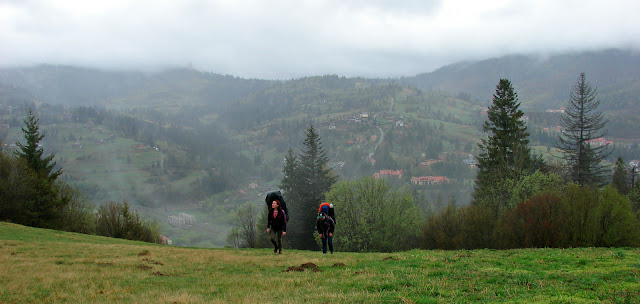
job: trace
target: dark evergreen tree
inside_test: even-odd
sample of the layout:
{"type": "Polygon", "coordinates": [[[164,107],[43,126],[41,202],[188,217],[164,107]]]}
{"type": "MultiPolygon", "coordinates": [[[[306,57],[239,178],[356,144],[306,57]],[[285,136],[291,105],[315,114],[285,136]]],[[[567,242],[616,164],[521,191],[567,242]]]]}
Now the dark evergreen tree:
{"type": "Polygon", "coordinates": [[[30,172],[25,172],[23,176],[33,175],[28,185],[20,185],[26,187],[30,190],[29,195],[23,197],[21,202],[24,215],[20,223],[31,226],[57,229],[63,227],[62,218],[63,212],[70,199],[69,197],[60,194],[59,186],[56,182],[57,177],[63,172],[59,169],[54,171],[55,163],[53,154],[43,158],[44,150],[39,144],[45,134],[40,134],[38,120],[35,116],[32,110],[28,110],[27,117],[24,121],[26,127],[22,129],[26,142],[25,144],[17,143],[21,150],[15,152],[18,161],[23,162],[30,172]]]}
{"type": "Polygon", "coordinates": [[[39,142],[44,138],[45,134],[39,132],[39,119],[35,117],[33,112],[30,108],[27,113],[27,117],[24,121],[26,127],[22,129],[26,141],[25,145],[19,142],[16,143],[20,150],[15,152],[16,156],[20,159],[24,160],[33,171],[39,176],[47,179],[52,182],[56,180],[58,176],[62,173],[61,169],[54,171],[53,170],[56,164],[53,160],[54,156],[53,154],[43,158],[44,151],[42,147],[39,146],[39,142]]]}
{"type": "Polygon", "coordinates": [[[488,137],[482,140],[478,146],[481,152],[478,158],[478,169],[474,197],[474,203],[479,204],[490,203],[496,217],[499,209],[499,203],[503,200],[496,196],[495,186],[500,187],[506,179],[518,180],[528,173],[531,166],[531,161],[527,128],[522,118],[524,114],[519,108],[518,96],[514,91],[510,81],[506,79],[500,79],[493,97],[493,102],[488,111],[488,119],[483,126],[483,130],[489,133],[488,137]]]}
{"type": "Polygon", "coordinates": [[[611,183],[614,188],[621,194],[626,195],[630,191],[629,178],[626,170],[624,161],[623,161],[622,157],[618,157],[617,161],[616,161],[612,177],[612,181],[611,183]]]}
{"type": "Polygon", "coordinates": [[[284,166],[282,171],[284,175],[279,186],[283,190],[283,194],[288,204],[294,204],[294,205],[298,203],[298,199],[296,196],[297,192],[294,190],[298,187],[299,183],[298,172],[299,174],[300,164],[298,158],[290,148],[285,156],[284,162],[284,166]]]}
{"type": "Polygon", "coordinates": [[[291,150],[285,159],[285,166],[283,170],[285,174],[281,185],[285,193],[291,215],[291,220],[287,230],[292,242],[292,246],[297,249],[311,250],[318,249],[314,237],[315,226],[318,206],[324,201],[325,195],[337,180],[336,176],[328,165],[328,159],[320,138],[314,127],[311,124],[305,133],[304,147],[300,154],[298,164],[291,150]]]}
{"type": "MultiPolygon", "coordinates": [[[[299,176],[300,164],[297,155],[296,156],[291,148],[290,148],[285,156],[284,162],[284,166],[282,171],[284,175],[279,186],[282,190],[284,198],[287,204],[288,212],[288,226],[289,228],[285,239],[291,240],[290,242],[285,240],[285,246],[289,247],[295,245],[304,236],[295,228],[303,225],[301,218],[302,214],[300,208],[302,200],[300,198],[301,191],[299,191],[300,181],[299,176]]],[[[266,216],[264,218],[264,227],[266,227],[266,216]]],[[[262,221],[259,225],[263,225],[262,221]]]]}
{"type": "Polygon", "coordinates": [[[562,158],[566,162],[568,179],[582,185],[602,185],[606,180],[606,168],[601,162],[610,152],[608,145],[593,144],[592,140],[604,137],[607,133],[603,129],[606,123],[603,113],[597,110],[600,101],[596,99],[597,93],[585,79],[585,74],[581,73],[571,91],[568,105],[561,117],[560,123],[563,129],[555,145],[562,153],[562,158]]]}

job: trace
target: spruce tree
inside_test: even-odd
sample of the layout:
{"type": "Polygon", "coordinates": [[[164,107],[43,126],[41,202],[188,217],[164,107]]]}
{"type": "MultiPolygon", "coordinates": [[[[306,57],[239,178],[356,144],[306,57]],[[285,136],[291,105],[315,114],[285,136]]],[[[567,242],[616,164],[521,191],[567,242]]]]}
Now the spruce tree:
{"type": "Polygon", "coordinates": [[[297,165],[291,151],[285,159],[284,177],[281,185],[292,205],[287,205],[291,213],[291,221],[288,226],[288,233],[291,237],[292,246],[297,249],[311,250],[318,249],[314,237],[315,226],[318,206],[324,201],[325,195],[337,180],[336,176],[328,165],[328,158],[322,144],[321,138],[311,124],[305,133],[306,137],[303,142],[304,146],[299,155],[299,160],[297,165]]]}
{"type": "Polygon", "coordinates": [[[508,79],[500,79],[493,97],[493,102],[488,111],[488,119],[483,126],[483,131],[489,133],[488,137],[482,140],[478,146],[481,152],[478,158],[478,169],[474,197],[474,204],[489,204],[496,217],[500,207],[501,200],[496,192],[505,192],[498,189],[506,179],[518,180],[527,174],[531,166],[531,160],[527,128],[522,118],[524,114],[519,108],[518,96],[508,79]]]}
{"type": "Polygon", "coordinates": [[[296,204],[298,200],[297,196],[296,198],[297,193],[295,190],[298,186],[299,182],[298,175],[300,164],[297,155],[296,156],[291,148],[290,148],[285,156],[284,162],[284,166],[282,171],[284,175],[279,186],[283,191],[283,195],[289,207],[292,204],[296,204]]]}
{"type": "Polygon", "coordinates": [[[566,162],[568,179],[580,185],[602,186],[606,180],[606,168],[601,162],[610,152],[608,145],[594,145],[592,140],[604,137],[607,132],[603,129],[607,121],[604,118],[604,114],[596,109],[600,103],[597,99],[597,93],[586,80],[585,73],[581,73],[572,89],[567,107],[561,118],[560,124],[563,129],[555,145],[562,153],[561,158],[566,162]]]}
{"type": "Polygon", "coordinates": [[[51,182],[55,181],[62,173],[61,169],[54,171],[53,170],[56,164],[53,160],[54,156],[53,154],[43,158],[44,151],[42,147],[39,146],[40,141],[44,138],[45,134],[40,132],[39,127],[39,119],[35,117],[33,112],[30,108],[27,113],[27,117],[24,121],[26,127],[22,129],[26,141],[25,145],[19,142],[16,143],[20,150],[15,152],[15,155],[20,159],[24,160],[31,169],[39,176],[43,178],[46,178],[51,182]]]}
{"type": "MultiPolygon", "coordinates": [[[[300,211],[299,207],[301,203],[299,187],[300,181],[299,175],[300,165],[298,158],[291,148],[290,148],[285,156],[284,162],[284,166],[282,171],[284,175],[279,186],[283,193],[283,196],[287,204],[288,212],[288,217],[287,221],[288,229],[284,244],[288,247],[293,246],[303,237],[299,230],[296,228],[302,225],[301,218],[302,214],[300,211]]],[[[264,220],[266,221],[266,216],[264,220]]]]}
{"type": "Polygon", "coordinates": [[[69,202],[70,198],[60,194],[60,190],[56,182],[57,177],[62,173],[61,169],[53,171],[56,163],[52,161],[55,156],[52,154],[43,158],[44,149],[38,145],[45,135],[40,133],[39,128],[39,119],[36,118],[32,110],[30,108],[27,113],[27,117],[24,121],[26,127],[21,129],[25,135],[26,144],[16,143],[21,150],[14,152],[18,160],[24,163],[30,172],[24,174],[26,177],[29,173],[36,177],[31,180],[30,185],[24,185],[29,187],[31,194],[22,202],[22,207],[26,215],[22,224],[31,226],[56,229],[62,226],[62,216],[64,208],[69,202]]]}

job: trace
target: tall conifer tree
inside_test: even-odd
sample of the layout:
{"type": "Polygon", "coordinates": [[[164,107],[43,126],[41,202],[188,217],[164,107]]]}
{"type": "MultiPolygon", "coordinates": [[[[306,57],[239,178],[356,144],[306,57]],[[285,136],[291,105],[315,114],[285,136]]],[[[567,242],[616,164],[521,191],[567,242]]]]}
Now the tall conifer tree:
{"type": "Polygon", "coordinates": [[[571,91],[568,105],[561,117],[560,123],[563,129],[555,146],[562,152],[562,157],[565,161],[567,166],[567,175],[570,180],[582,185],[592,185],[599,186],[604,184],[606,180],[606,169],[601,162],[610,152],[608,145],[593,144],[592,140],[602,138],[607,134],[604,128],[606,121],[603,113],[597,110],[600,102],[597,98],[597,93],[586,80],[585,73],[581,73],[571,91]]]}
{"type": "Polygon", "coordinates": [[[531,163],[529,144],[527,128],[522,118],[524,114],[519,108],[518,96],[508,79],[500,79],[493,97],[493,102],[488,111],[488,119],[483,126],[483,130],[490,135],[481,141],[479,145],[481,152],[478,158],[478,169],[474,197],[474,203],[490,203],[496,217],[500,208],[499,204],[500,199],[496,196],[496,192],[504,180],[509,179],[518,180],[528,173],[531,163]]]}
{"type": "Polygon", "coordinates": [[[314,234],[318,206],[324,201],[325,195],[336,181],[337,177],[328,165],[328,160],[319,135],[311,124],[305,133],[304,147],[300,152],[297,165],[296,160],[291,150],[285,158],[284,177],[281,184],[288,200],[288,207],[291,213],[291,221],[288,227],[288,234],[291,238],[292,246],[298,249],[313,250],[318,248],[313,236],[314,234]]]}
{"type": "Polygon", "coordinates": [[[43,158],[44,151],[42,147],[39,146],[40,141],[44,138],[45,134],[41,134],[39,128],[39,119],[35,117],[33,112],[30,108],[27,113],[27,117],[24,121],[26,127],[22,129],[26,141],[25,145],[19,142],[16,143],[20,150],[15,152],[17,157],[25,161],[32,170],[41,177],[45,177],[53,183],[62,172],[60,169],[53,171],[56,164],[53,160],[54,156],[53,154],[43,158]]]}
{"type": "Polygon", "coordinates": [[[30,170],[35,176],[30,187],[32,194],[23,203],[23,208],[26,212],[27,216],[22,224],[38,227],[51,228],[55,229],[63,226],[61,222],[63,209],[68,203],[70,198],[60,194],[59,188],[56,182],[57,177],[63,172],[59,169],[54,171],[55,163],[53,154],[43,158],[44,149],[38,145],[45,135],[40,133],[39,128],[39,119],[36,118],[32,110],[28,109],[27,117],[24,121],[26,127],[22,129],[26,142],[25,144],[17,143],[21,150],[15,152],[18,160],[23,161],[30,170]]]}

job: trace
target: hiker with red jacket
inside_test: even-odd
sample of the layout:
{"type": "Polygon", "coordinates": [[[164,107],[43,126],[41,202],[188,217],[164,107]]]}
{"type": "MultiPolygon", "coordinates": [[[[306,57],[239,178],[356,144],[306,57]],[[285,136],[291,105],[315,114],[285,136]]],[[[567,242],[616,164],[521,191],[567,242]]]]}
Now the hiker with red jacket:
{"type": "Polygon", "coordinates": [[[281,204],[279,200],[276,199],[272,201],[271,207],[268,212],[268,218],[267,231],[270,235],[271,241],[274,245],[274,253],[282,254],[282,238],[286,233],[286,218],[285,213],[281,206],[281,204]]]}
{"type": "Polygon", "coordinates": [[[334,251],[333,244],[332,240],[335,227],[335,223],[333,219],[324,212],[320,212],[317,218],[317,231],[322,241],[322,246],[323,254],[327,254],[327,242],[331,253],[332,255],[334,251]]]}

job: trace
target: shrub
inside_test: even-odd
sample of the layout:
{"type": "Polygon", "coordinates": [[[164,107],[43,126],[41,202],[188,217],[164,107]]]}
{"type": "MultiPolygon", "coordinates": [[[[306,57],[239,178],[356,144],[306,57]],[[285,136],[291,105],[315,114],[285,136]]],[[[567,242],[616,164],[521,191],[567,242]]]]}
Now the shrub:
{"type": "Polygon", "coordinates": [[[157,224],[142,222],[136,211],[130,211],[130,206],[125,200],[122,203],[112,202],[100,206],[97,216],[96,229],[96,234],[111,237],[156,243],[160,242],[157,224]]]}

